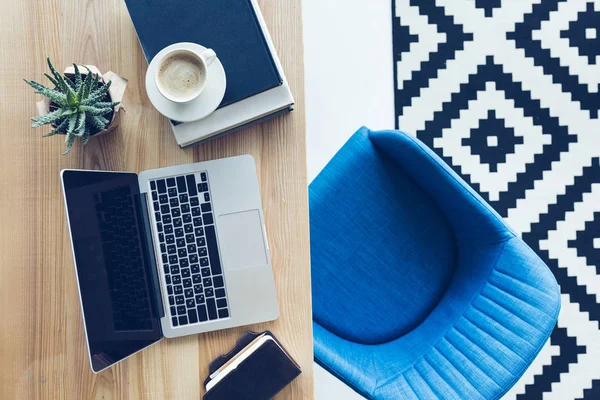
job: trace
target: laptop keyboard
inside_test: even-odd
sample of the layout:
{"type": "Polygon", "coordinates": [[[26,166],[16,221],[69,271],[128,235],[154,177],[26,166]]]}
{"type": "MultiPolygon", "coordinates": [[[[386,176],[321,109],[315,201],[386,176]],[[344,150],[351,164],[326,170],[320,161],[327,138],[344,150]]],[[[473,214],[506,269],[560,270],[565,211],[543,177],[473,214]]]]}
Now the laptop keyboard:
{"type": "Polygon", "coordinates": [[[215,231],[212,202],[207,172],[191,174],[150,181],[153,213],[158,232],[162,266],[167,288],[170,313],[172,325],[176,327],[222,319],[229,317],[229,309],[215,231]]]}

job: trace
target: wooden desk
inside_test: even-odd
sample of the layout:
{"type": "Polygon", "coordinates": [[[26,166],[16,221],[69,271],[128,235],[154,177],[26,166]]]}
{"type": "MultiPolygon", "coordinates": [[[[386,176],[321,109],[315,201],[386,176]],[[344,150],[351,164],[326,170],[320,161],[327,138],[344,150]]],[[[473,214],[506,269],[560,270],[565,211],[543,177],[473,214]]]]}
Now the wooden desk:
{"type": "Polygon", "coordinates": [[[209,361],[232,347],[235,341],[248,327],[163,341],[98,375],[90,372],[58,172],[64,168],[80,168],[136,171],[248,153],[256,157],[281,313],[276,322],[249,327],[254,330],[271,329],[301,365],[304,373],[279,395],[279,399],[313,399],[312,343],[303,80],[303,66],[300,0],[261,0],[260,4],[296,100],[296,111],[289,115],[187,150],[179,150],[166,120],[153,109],[144,91],[144,77],[147,66],[123,0],[20,0],[4,3],[0,16],[0,310],[4,321],[0,324],[0,399],[200,399],[209,361]],[[45,82],[45,57],[49,55],[58,69],[74,62],[97,65],[102,71],[112,70],[129,79],[124,105],[125,111],[117,131],[100,138],[92,138],[87,146],[76,144],[69,156],[61,156],[64,146],[60,137],[40,138],[46,129],[31,130],[29,118],[35,114],[35,103],[40,97],[21,80],[27,78],[45,82]]]}

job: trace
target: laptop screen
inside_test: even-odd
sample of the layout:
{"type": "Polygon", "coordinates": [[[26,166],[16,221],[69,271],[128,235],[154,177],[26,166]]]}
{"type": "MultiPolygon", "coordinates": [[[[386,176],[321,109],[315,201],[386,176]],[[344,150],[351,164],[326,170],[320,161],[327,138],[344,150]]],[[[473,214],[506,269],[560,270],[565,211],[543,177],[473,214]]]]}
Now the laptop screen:
{"type": "Polygon", "coordinates": [[[133,173],[123,173],[65,170],[62,175],[69,224],[92,369],[98,372],[161,339],[160,316],[162,306],[158,307],[155,281],[157,277],[144,223],[146,210],[141,201],[137,175],[133,173]]]}

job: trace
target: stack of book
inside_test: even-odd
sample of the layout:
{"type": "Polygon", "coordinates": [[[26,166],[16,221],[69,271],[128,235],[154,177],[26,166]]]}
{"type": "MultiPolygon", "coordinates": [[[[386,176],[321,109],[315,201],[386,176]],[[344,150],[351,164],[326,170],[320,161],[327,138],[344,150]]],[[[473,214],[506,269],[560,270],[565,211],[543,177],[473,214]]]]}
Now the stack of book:
{"type": "Polygon", "coordinates": [[[163,48],[178,42],[192,42],[214,49],[225,69],[227,85],[224,97],[217,110],[207,117],[196,121],[183,123],[171,121],[174,134],[180,147],[186,147],[283,114],[293,110],[294,100],[256,0],[125,0],[145,56],[149,63],[163,48]]]}

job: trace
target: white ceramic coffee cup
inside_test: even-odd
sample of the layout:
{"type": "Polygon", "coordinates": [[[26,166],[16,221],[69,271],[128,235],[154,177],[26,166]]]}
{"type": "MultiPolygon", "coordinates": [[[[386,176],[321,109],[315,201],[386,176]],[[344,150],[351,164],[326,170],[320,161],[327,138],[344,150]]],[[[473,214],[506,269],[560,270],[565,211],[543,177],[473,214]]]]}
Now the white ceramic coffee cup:
{"type": "Polygon", "coordinates": [[[213,63],[216,58],[216,53],[211,49],[206,49],[201,52],[197,52],[187,49],[174,49],[163,56],[158,65],[155,75],[155,83],[158,90],[162,96],[171,101],[177,103],[187,103],[197,98],[201,94],[205,87],[209,78],[209,71],[208,67],[213,63]],[[178,55],[185,55],[194,59],[203,70],[204,76],[204,80],[196,87],[189,91],[186,95],[178,96],[173,95],[164,85],[160,78],[161,71],[163,64],[173,57],[178,55]]]}

